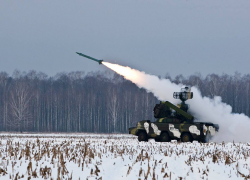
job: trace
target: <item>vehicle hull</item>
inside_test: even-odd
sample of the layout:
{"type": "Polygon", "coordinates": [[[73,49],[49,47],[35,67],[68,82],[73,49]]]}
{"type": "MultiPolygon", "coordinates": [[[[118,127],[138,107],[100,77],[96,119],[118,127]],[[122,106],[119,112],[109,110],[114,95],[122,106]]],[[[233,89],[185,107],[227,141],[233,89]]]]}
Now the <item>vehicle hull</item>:
{"type": "Polygon", "coordinates": [[[195,122],[191,123],[187,122],[178,123],[167,123],[156,121],[158,122],[151,122],[147,120],[143,120],[143,121],[138,122],[137,127],[133,127],[129,128],[129,134],[133,135],[138,136],[141,131],[146,132],[147,135],[149,139],[152,138],[158,141],[161,141],[161,136],[163,132],[168,134],[170,140],[175,140],[173,139],[184,141],[185,143],[185,137],[188,136],[187,140],[192,142],[194,140],[201,142],[207,142],[215,135],[218,130],[218,125],[217,125],[210,123],[195,122]]]}

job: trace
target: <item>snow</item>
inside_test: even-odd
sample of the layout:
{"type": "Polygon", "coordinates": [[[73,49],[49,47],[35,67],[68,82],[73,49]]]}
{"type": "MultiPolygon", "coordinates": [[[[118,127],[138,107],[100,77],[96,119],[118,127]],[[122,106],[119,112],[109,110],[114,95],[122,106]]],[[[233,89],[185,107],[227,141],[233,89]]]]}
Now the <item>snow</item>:
{"type": "Polygon", "coordinates": [[[163,143],[152,140],[148,142],[138,142],[137,137],[132,135],[124,134],[21,134],[11,134],[5,133],[0,135],[1,140],[0,145],[0,179],[15,179],[15,177],[22,179],[28,179],[29,176],[32,179],[49,179],[101,179],[105,180],[130,179],[185,179],[189,180],[198,179],[243,179],[250,176],[250,143],[213,143],[200,143],[196,142],[190,143],[182,143],[175,141],[163,143]]]}

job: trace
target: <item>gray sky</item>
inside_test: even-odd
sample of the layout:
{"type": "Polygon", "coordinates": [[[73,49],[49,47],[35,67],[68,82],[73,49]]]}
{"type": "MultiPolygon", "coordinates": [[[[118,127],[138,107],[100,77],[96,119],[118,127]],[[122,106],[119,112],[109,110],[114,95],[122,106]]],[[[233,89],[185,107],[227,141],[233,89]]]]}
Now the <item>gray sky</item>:
{"type": "Polygon", "coordinates": [[[38,1],[25,0],[19,1],[8,0],[1,1],[0,12],[0,71],[5,71],[12,74],[15,69],[26,71],[32,70],[41,71],[49,75],[54,75],[59,72],[108,70],[105,67],[77,55],[76,51],[110,62],[128,66],[152,74],[164,76],[167,72],[172,76],[179,74],[187,76],[199,72],[204,76],[210,73],[220,74],[224,73],[233,74],[237,71],[243,74],[249,73],[250,61],[250,0],[154,0],[88,0],[70,1],[66,0],[38,1]]]}

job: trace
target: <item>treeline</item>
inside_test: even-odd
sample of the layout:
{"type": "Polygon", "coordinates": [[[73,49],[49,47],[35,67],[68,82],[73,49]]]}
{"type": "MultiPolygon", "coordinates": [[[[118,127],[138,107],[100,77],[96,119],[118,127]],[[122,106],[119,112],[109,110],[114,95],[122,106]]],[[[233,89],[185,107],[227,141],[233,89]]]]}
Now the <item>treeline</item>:
{"type": "MultiPolygon", "coordinates": [[[[136,125],[136,122],[143,119],[154,119],[152,110],[155,104],[159,102],[152,93],[147,93],[146,90],[139,88],[129,81],[125,80],[120,76],[116,74],[108,74],[105,72],[101,72],[90,73],[86,75],[82,72],[60,73],[53,77],[49,77],[45,74],[32,71],[28,73],[22,73],[16,70],[11,77],[5,72],[0,72],[0,131],[21,131],[44,132],[100,132],[104,133],[121,132],[128,132],[128,128],[136,125]]],[[[249,114],[250,75],[241,76],[238,72],[234,76],[210,74],[204,78],[198,74],[185,78],[181,75],[177,76],[172,80],[170,76],[165,77],[176,83],[181,83],[192,86],[197,86],[201,91],[203,96],[213,97],[217,95],[222,97],[223,101],[231,105],[234,112],[249,114]]]]}

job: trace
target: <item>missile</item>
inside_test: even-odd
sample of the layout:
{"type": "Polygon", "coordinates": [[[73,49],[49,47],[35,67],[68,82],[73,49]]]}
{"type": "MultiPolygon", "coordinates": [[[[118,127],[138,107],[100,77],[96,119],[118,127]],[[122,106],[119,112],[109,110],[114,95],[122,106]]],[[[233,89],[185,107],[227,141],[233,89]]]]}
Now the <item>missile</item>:
{"type": "Polygon", "coordinates": [[[99,63],[100,64],[102,64],[103,60],[99,60],[94,58],[78,52],[76,52],[77,54],[86,58],[90,59],[99,63]]]}

